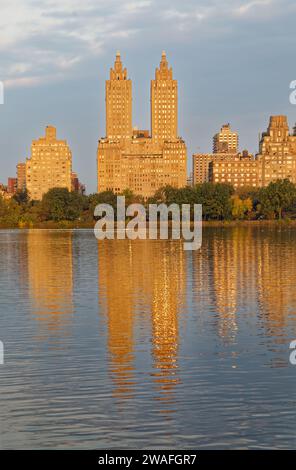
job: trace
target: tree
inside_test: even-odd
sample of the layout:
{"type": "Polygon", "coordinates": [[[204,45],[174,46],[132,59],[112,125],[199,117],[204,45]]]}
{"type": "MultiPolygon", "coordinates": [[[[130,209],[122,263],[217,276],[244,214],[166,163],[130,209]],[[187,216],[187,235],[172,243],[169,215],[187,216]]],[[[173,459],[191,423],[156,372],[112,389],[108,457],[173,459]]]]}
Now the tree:
{"type": "Polygon", "coordinates": [[[235,191],[232,186],[228,184],[216,183],[218,184],[207,183],[203,183],[203,184],[195,186],[196,197],[195,202],[197,203],[201,203],[203,207],[203,217],[205,220],[209,220],[213,219],[216,220],[231,219],[231,208],[232,210],[231,197],[235,191]]]}
{"type": "Polygon", "coordinates": [[[72,221],[78,219],[83,209],[84,201],[84,197],[79,194],[75,192],[69,192],[67,188],[51,188],[43,197],[41,203],[40,212],[42,216],[45,220],[61,221],[62,220],[70,220],[72,221]]]}
{"type": "Polygon", "coordinates": [[[95,207],[99,204],[108,204],[112,206],[114,210],[114,213],[116,213],[117,196],[116,195],[113,191],[102,191],[104,192],[96,193],[92,194],[88,196],[88,201],[89,207],[88,207],[90,219],[93,220],[94,216],[95,207]]]}
{"type": "Polygon", "coordinates": [[[127,188],[119,195],[125,197],[125,204],[127,208],[127,206],[135,203],[142,204],[144,203],[144,197],[140,195],[135,194],[133,191],[127,188]]]}
{"type": "Polygon", "coordinates": [[[19,204],[27,204],[29,201],[29,195],[27,189],[23,189],[25,190],[19,190],[14,194],[13,199],[19,204]]]}
{"type": "Polygon", "coordinates": [[[253,205],[252,198],[242,199],[237,195],[233,195],[231,198],[232,206],[232,216],[234,219],[238,219],[240,220],[245,218],[248,213],[252,211],[253,205]]]}
{"type": "Polygon", "coordinates": [[[179,190],[169,185],[166,186],[158,189],[152,197],[148,199],[148,203],[160,204],[163,203],[169,205],[172,203],[176,203],[178,198],[178,194],[179,190]]]}
{"type": "Polygon", "coordinates": [[[265,216],[269,218],[276,218],[281,220],[283,216],[283,212],[291,208],[296,200],[296,185],[291,182],[287,179],[282,180],[278,180],[269,184],[266,188],[262,188],[259,193],[258,197],[260,206],[259,206],[261,213],[265,216]]]}

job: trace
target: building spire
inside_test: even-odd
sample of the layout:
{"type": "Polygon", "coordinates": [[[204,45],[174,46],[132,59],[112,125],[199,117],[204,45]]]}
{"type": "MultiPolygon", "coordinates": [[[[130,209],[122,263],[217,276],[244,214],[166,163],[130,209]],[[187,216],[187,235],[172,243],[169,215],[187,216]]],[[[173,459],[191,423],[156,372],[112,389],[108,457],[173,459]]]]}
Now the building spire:
{"type": "Polygon", "coordinates": [[[163,49],[162,53],[160,65],[160,69],[166,69],[168,68],[168,64],[166,56],[166,53],[163,49]]]}
{"type": "Polygon", "coordinates": [[[121,72],[122,70],[122,65],[120,53],[118,50],[116,53],[116,57],[114,65],[114,68],[116,72],[121,72]]]}
{"type": "Polygon", "coordinates": [[[156,81],[158,79],[171,79],[173,78],[172,74],[172,70],[171,66],[169,69],[168,61],[167,60],[166,53],[163,49],[161,56],[161,60],[160,63],[159,68],[156,68],[155,77],[156,81]]]}
{"type": "Polygon", "coordinates": [[[123,68],[120,52],[121,51],[117,50],[114,64],[114,68],[110,70],[110,79],[117,80],[123,79],[123,80],[127,79],[127,72],[126,68],[123,68]]]}

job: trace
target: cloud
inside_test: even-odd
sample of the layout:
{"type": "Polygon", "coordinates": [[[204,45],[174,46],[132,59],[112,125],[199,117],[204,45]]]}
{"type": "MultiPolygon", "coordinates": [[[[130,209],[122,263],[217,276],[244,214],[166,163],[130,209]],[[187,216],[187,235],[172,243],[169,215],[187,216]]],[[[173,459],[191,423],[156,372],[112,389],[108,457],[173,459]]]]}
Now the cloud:
{"type": "Polygon", "coordinates": [[[102,54],[107,41],[119,39],[126,39],[138,33],[134,17],[152,5],[151,1],[126,2],[115,0],[83,0],[65,0],[61,2],[57,0],[45,0],[41,1],[29,0],[11,0],[1,7],[0,26],[0,49],[2,56],[0,63],[0,77],[6,82],[6,86],[26,86],[49,81],[55,78],[64,76],[88,58],[102,54]]]}
{"type": "Polygon", "coordinates": [[[139,43],[145,38],[142,48],[146,49],[154,42],[158,41],[161,49],[163,43],[171,36],[173,42],[191,41],[203,35],[209,38],[241,30],[259,19],[263,22],[295,10],[294,0],[224,0],[222,7],[221,0],[145,0],[62,0],[10,0],[1,5],[0,28],[0,79],[5,80],[8,86],[23,86],[27,84],[35,85],[58,79],[67,78],[78,70],[83,71],[84,63],[103,54],[112,46],[114,50],[129,42],[139,43]]]}
{"type": "Polygon", "coordinates": [[[237,16],[242,16],[247,15],[254,12],[254,10],[256,10],[256,14],[258,14],[258,8],[261,9],[263,8],[265,13],[267,7],[268,9],[274,4],[274,0],[251,0],[253,1],[245,2],[237,8],[235,10],[235,14],[239,15],[237,16]]]}

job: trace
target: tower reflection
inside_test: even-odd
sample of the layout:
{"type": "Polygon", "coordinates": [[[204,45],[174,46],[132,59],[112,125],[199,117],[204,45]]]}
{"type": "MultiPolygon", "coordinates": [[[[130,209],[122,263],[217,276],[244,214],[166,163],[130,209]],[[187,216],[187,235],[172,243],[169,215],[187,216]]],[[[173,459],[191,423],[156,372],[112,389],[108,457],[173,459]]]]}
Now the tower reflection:
{"type": "Polygon", "coordinates": [[[32,313],[42,328],[42,335],[55,336],[61,336],[67,334],[67,329],[65,328],[68,324],[73,310],[73,283],[72,238],[72,231],[29,230],[27,234],[27,261],[28,271],[29,293],[32,304],[32,313]]]}
{"type": "Polygon", "coordinates": [[[107,240],[98,242],[99,270],[99,298],[104,298],[102,306],[106,317],[110,372],[115,385],[114,394],[120,398],[132,396],[135,383],[136,368],[135,361],[135,345],[137,337],[141,332],[142,327],[151,330],[152,379],[158,391],[158,399],[172,402],[174,388],[179,381],[178,375],[179,315],[184,305],[186,276],[185,267],[185,256],[182,242],[139,240],[132,241],[128,240],[117,241],[107,240]]]}

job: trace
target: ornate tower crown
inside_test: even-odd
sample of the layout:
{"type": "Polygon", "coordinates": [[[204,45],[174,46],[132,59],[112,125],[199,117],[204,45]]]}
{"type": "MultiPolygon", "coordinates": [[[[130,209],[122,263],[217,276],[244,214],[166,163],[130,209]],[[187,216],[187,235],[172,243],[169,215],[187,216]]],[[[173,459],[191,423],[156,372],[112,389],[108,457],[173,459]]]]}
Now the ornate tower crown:
{"type": "Polygon", "coordinates": [[[162,50],[162,54],[159,68],[156,68],[155,76],[155,80],[173,80],[172,67],[169,68],[168,66],[168,62],[166,56],[166,52],[162,50]]]}
{"type": "Polygon", "coordinates": [[[114,68],[112,69],[111,67],[110,72],[110,80],[126,80],[127,78],[127,70],[125,67],[124,70],[122,64],[121,60],[121,56],[119,51],[117,51],[116,54],[116,58],[114,64],[114,68]]]}

